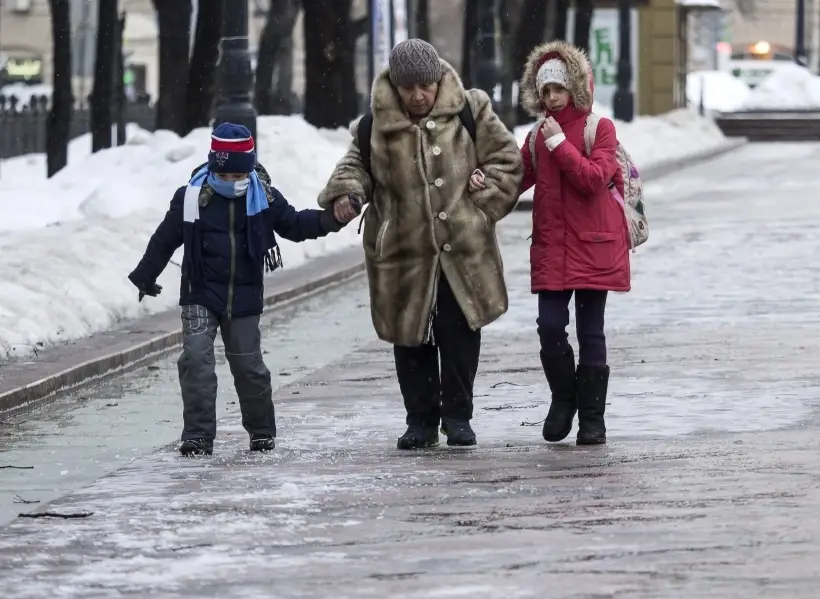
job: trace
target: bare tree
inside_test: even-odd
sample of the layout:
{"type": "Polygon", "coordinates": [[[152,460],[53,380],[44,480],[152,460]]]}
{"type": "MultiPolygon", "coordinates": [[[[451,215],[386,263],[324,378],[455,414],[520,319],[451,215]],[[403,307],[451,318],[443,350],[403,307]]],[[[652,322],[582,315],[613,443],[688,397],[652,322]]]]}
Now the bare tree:
{"type": "Polygon", "coordinates": [[[521,65],[516,60],[516,47],[515,38],[522,15],[522,6],[523,0],[501,0],[499,7],[500,50],[502,65],[500,74],[501,86],[500,117],[507,126],[511,128],[516,125],[516,109],[513,96],[513,88],[521,65]]]}
{"type": "MultiPolygon", "coordinates": [[[[548,5],[546,0],[522,0],[515,28],[516,33],[513,47],[512,60],[519,81],[526,61],[531,52],[536,46],[545,41],[545,35],[548,5]]],[[[516,123],[530,122],[531,118],[518,103],[516,117],[516,123]]],[[[561,0],[550,0],[554,2],[561,0]]]]}
{"type": "Polygon", "coordinates": [[[292,53],[287,50],[292,49],[293,41],[292,34],[301,6],[301,0],[271,0],[264,29],[260,37],[256,73],[255,96],[255,105],[259,114],[290,113],[291,85],[285,85],[292,77],[292,66],[286,63],[287,59],[292,60],[292,53]],[[276,75],[277,86],[274,91],[274,75],[276,75]]]}
{"type": "MultiPolygon", "coordinates": [[[[170,130],[180,134],[185,134],[190,40],[190,31],[192,8],[190,0],[153,0],[158,19],[159,29],[159,97],[157,103],[156,128],[170,130]]],[[[103,7],[109,2],[102,2],[103,7]]]]}
{"type": "Polygon", "coordinates": [[[575,0],[575,13],[573,39],[573,44],[588,52],[592,19],[594,9],[593,0],[575,0]]]}
{"type": "Polygon", "coordinates": [[[430,42],[429,11],[429,7],[428,0],[416,0],[414,19],[415,19],[416,37],[430,42]]]}
{"type": "Polygon", "coordinates": [[[50,0],[51,22],[53,45],[53,89],[47,125],[47,174],[50,178],[68,164],[68,146],[73,103],[71,76],[72,72],[71,45],[70,0],[50,0]]]}
{"type": "Polygon", "coordinates": [[[478,0],[465,0],[462,45],[462,53],[461,76],[465,88],[472,88],[474,64],[474,52],[476,43],[478,26],[478,0]]]}
{"type": "Polygon", "coordinates": [[[345,126],[358,114],[355,80],[355,66],[354,57],[356,32],[350,18],[351,0],[302,0],[304,15],[305,71],[305,99],[304,116],[306,121],[317,127],[334,128],[345,126]]]}
{"type": "Polygon", "coordinates": [[[92,153],[112,146],[112,112],[115,56],[114,57],[115,37],[118,33],[118,4],[116,0],[101,2],[98,7],[98,17],[95,66],[95,76],[91,99],[90,121],[92,137],[92,153]]]}
{"type": "Polygon", "coordinates": [[[219,54],[219,47],[222,31],[224,0],[199,0],[194,45],[188,70],[185,123],[182,133],[186,134],[196,128],[209,126],[216,92],[216,71],[219,54]]]}
{"type": "Polygon", "coordinates": [[[553,25],[554,28],[552,32],[551,38],[557,40],[567,40],[567,20],[570,1],[568,0],[551,0],[556,3],[555,10],[555,19],[553,25]]]}

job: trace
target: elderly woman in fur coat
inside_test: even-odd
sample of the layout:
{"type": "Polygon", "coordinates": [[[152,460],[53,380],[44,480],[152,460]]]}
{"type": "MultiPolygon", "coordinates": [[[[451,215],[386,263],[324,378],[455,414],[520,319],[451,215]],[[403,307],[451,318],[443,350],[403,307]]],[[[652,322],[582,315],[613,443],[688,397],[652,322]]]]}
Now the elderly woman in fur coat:
{"type": "Polygon", "coordinates": [[[473,386],[479,362],[481,329],[507,312],[508,299],[495,231],[496,223],[512,211],[517,201],[523,166],[514,137],[494,113],[488,95],[481,90],[465,90],[455,70],[425,41],[413,39],[397,44],[389,58],[389,68],[376,77],[372,90],[372,113],[351,126],[352,141],[345,156],[339,162],[319,199],[320,206],[332,208],[343,223],[355,216],[351,195],[365,203],[363,240],[370,293],[372,321],[379,338],[393,344],[397,376],[407,412],[407,430],[397,443],[400,450],[437,446],[439,425],[449,445],[465,446],[477,443],[470,422],[473,411],[473,386]],[[361,142],[358,127],[372,117],[372,133],[361,142]]]}

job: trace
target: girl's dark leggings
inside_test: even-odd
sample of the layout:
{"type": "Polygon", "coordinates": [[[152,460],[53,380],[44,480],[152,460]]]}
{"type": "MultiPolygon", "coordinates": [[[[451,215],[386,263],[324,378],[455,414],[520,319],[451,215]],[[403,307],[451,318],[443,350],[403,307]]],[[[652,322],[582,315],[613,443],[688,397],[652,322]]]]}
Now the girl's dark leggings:
{"type": "Polygon", "coordinates": [[[566,290],[562,291],[543,291],[538,293],[538,301],[539,313],[537,321],[542,353],[545,358],[563,356],[571,350],[566,329],[569,323],[569,301],[575,294],[576,322],[576,331],[579,344],[578,363],[585,366],[600,367],[607,365],[606,339],[604,332],[604,319],[607,295],[607,291],[589,290],[566,290]]]}

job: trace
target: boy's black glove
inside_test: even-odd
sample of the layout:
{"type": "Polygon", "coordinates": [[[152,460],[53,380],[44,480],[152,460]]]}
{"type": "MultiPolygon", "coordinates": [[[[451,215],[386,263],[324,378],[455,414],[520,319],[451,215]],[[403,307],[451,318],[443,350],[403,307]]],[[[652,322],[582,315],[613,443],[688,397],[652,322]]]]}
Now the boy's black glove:
{"type": "Polygon", "coordinates": [[[335,217],[332,209],[323,209],[320,214],[320,224],[324,231],[328,233],[334,233],[338,232],[346,226],[346,223],[339,222],[335,217]]]}
{"type": "Polygon", "coordinates": [[[147,283],[135,280],[132,273],[129,277],[129,279],[139,291],[138,301],[142,301],[145,296],[155,297],[159,295],[163,287],[155,282],[151,283],[147,283]]]}
{"type": "Polygon", "coordinates": [[[138,301],[142,301],[145,296],[155,297],[159,295],[162,290],[162,286],[156,283],[151,284],[139,289],[138,301]]]}

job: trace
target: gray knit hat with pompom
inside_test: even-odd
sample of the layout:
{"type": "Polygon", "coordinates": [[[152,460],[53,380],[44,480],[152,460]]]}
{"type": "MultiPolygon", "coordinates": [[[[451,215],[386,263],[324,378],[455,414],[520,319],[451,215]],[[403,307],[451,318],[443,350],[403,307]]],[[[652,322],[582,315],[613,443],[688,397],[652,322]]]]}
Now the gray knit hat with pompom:
{"type": "Polygon", "coordinates": [[[442,78],[442,69],[439,56],[435,48],[426,41],[419,39],[408,39],[397,44],[392,50],[389,57],[389,77],[392,84],[397,87],[411,87],[416,84],[420,85],[436,83],[442,78]]]}

